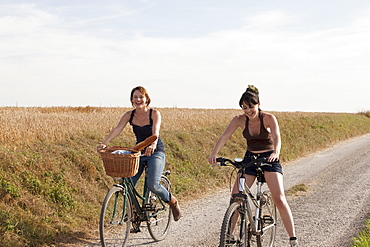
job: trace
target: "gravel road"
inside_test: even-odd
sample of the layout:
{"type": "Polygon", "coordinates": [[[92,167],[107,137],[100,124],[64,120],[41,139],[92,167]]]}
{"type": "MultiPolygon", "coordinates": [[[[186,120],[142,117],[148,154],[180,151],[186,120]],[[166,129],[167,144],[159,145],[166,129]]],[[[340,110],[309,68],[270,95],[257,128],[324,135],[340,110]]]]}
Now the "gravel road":
{"type": "MultiPolygon", "coordinates": [[[[294,216],[297,234],[300,246],[313,247],[320,246],[325,247],[350,246],[351,238],[355,236],[363,226],[370,209],[370,134],[346,141],[327,149],[289,163],[283,164],[285,190],[289,189],[295,185],[303,183],[308,187],[308,191],[297,195],[289,196],[288,200],[294,216]]],[[[182,206],[184,216],[177,222],[173,222],[169,233],[166,239],[160,242],[153,242],[145,226],[140,233],[133,235],[130,246],[218,246],[219,234],[222,219],[228,205],[230,191],[226,189],[196,201],[190,202],[182,206]]],[[[275,247],[288,246],[287,235],[281,223],[278,227],[275,247]]],[[[86,242],[77,246],[100,246],[97,239],[91,239],[86,242]]]]}

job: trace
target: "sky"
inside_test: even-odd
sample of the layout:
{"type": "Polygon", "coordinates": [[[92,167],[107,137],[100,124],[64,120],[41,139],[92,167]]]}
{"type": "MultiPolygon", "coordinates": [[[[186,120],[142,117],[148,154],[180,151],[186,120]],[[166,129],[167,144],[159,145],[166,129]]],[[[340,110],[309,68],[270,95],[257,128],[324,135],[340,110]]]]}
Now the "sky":
{"type": "Polygon", "coordinates": [[[268,111],[343,112],[370,111],[370,2],[366,0],[312,0],[308,1],[296,0],[137,0],[66,0],[62,1],[54,0],[0,0],[0,107],[9,106],[73,106],[130,107],[130,90],[139,84],[147,89],[152,100],[151,107],[204,108],[238,108],[239,99],[250,83],[260,90],[261,109],[268,111]]]}

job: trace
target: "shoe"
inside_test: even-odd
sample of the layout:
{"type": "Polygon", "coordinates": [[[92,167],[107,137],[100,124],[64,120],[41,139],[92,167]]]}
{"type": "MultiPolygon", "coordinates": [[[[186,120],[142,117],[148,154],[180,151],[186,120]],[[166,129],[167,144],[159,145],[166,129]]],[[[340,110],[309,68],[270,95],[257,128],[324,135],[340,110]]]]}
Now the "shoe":
{"type": "Polygon", "coordinates": [[[290,247],[298,247],[298,241],[296,240],[290,240],[290,247]]]}
{"type": "Polygon", "coordinates": [[[177,199],[173,196],[171,194],[171,199],[169,203],[168,203],[170,206],[171,207],[173,216],[175,221],[178,221],[181,217],[181,210],[178,204],[178,203],[177,199]]]}
{"type": "Polygon", "coordinates": [[[139,229],[133,228],[131,230],[130,228],[130,233],[138,233],[142,231],[138,228],[139,229]]]}

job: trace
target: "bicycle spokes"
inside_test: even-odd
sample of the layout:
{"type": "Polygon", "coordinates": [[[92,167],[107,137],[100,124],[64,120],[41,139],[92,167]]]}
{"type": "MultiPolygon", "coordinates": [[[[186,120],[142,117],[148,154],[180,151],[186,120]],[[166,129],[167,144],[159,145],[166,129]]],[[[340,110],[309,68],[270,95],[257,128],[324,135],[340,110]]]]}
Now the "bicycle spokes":
{"type": "MultiPolygon", "coordinates": [[[[167,203],[166,203],[156,195],[150,191],[149,196],[149,203],[147,206],[147,224],[149,232],[152,238],[157,241],[163,240],[166,236],[168,232],[170,226],[171,218],[172,213],[170,208],[167,203]]],[[[162,176],[160,182],[164,188],[170,191],[170,184],[168,179],[164,176],[162,176]]]]}
{"type": "Polygon", "coordinates": [[[257,236],[257,241],[260,247],[269,247],[273,246],[274,241],[276,232],[276,222],[277,218],[276,213],[276,207],[270,195],[271,194],[269,194],[265,192],[262,196],[263,197],[265,201],[261,208],[261,228],[260,226],[261,232],[259,236],[257,236]]]}
{"type": "Polygon", "coordinates": [[[131,220],[131,204],[129,199],[125,194],[123,189],[118,187],[113,187],[108,193],[103,203],[100,218],[100,222],[99,227],[102,246],[113,246],[117,245],[121,246],[125,246],[128,240],[130,226],[131,220]]]}
{"type": "Polygon", "coordinates": [[[220,246],[246,246],[248,233],[248,228],[249,222],[248,217],[246,217],[244,208],[241,204],[237,203],[232,203],[228,209],[225,215],[221,231],[220,240],[220,246]]]}

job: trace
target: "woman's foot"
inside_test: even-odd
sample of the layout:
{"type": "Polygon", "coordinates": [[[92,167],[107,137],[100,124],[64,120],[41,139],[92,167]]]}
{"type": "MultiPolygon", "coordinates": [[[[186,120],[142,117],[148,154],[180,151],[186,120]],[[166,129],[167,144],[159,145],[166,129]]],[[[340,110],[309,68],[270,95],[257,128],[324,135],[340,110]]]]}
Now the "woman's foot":
{"type": "Polygon", "coordinates": [[[291,238],[290,241],[290,247],[298,247],[298,242],[296,238],[291,238]]]}
{"type": "Polygon", "coordinates": [[[178,203],[177,199],[173,196],[171,194],[171,199],[168,204],[169,204],[172,210],[172,213],[175,221],[178,221],[181,217],[181,210],[178,204],[178,203]]]}

